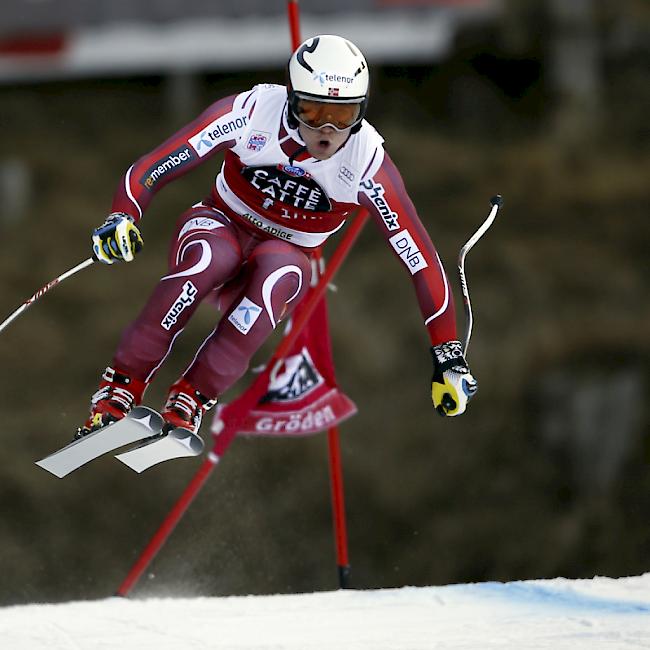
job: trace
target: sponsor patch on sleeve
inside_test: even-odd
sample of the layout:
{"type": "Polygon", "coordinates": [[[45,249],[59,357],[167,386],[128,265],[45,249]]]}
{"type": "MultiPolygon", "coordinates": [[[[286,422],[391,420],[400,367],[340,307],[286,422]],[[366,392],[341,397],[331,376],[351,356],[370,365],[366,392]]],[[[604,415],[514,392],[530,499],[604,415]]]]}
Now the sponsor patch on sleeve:
{"type": "Polygon", "coordinates": [[[242,115],[235,117],[230,113],[215,120],[209,124],[201,131],[188,139],[189,143],[201,158],[211,152],[214,147],[220,143],[235,139],[246,125],[248,119],[246,115],[242,115]]]}
{"type": "Polygon", "coordinates": [[[399,230],[400,226],[398,220],[398,216],[389,206],[385,198],[385,189],[383,185],[379,183],[375,183],[371,178],[359,184],[363,191],[370,199],[381,216],[385,226],[390,231],[399,230]]]}
{"type": "Polygon", "coordinates": [[[152,189],[158,181],[161,178],[170,172],[177,170],[196,158],[196,154],[187,146],[183,146],[171,152],[164,158],[157,161],[145,171],[139,181],[141,185],[148,189],[152,189]]]}
{"type": "Polygon", "coordinates": [[[262,150],[266,145],[270,137],[270,133],[258,131],[254,131],[250,136],[245,147],[249,150],[258,152],[262,150]]]}
{"type": "Polygon", "coordinates": [[[402,260],[412,275],[423,269],[429,267],[423,255],[415,243],[409,231],[405,229],[389,238],[389,241],[395,251],[402,260]]]}

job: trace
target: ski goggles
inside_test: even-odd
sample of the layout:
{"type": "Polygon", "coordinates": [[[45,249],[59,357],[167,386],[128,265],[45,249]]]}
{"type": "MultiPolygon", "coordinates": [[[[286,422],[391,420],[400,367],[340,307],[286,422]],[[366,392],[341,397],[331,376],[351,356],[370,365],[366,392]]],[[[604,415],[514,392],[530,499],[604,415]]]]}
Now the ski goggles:
{"type": "Polygon", "coordinates": [[[334,102],[320,101],[302,97],[295,94],[291,103],[291,109],[293,114],[299,122],[311,129],[318,129],[329,125],[337,131],[344,131],[356,125],[363,119],[362,108],[364,102],[363,98],[357,102],[353,103],[334,102]]]}

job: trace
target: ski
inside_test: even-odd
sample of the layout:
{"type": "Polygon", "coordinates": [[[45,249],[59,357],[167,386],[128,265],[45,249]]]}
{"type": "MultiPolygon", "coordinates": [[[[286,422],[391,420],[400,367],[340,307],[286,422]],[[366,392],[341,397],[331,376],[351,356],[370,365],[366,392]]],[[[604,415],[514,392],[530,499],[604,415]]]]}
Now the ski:
{"type": "Polygon", "coordinates": [[[159,434],[162,429],[163,423],[162,417],[155,411],[146,407],[138,406],[131,410],[127,416],[115,423],[111,424],[70,443],[66,446],[35,463],[59,478],[63,478],[76,469],[101,456],[118,448],[159,434]]]}
{"type": "Polygon", "coordinates": [[[115,456],[119,460],[136,472],[140,473],[157,464],[175,458],[198,456],[203,452],[204,444],[201,437],[185,429],[175,428],[167,433],[151,440],[145,440],[134,448],[115,456]]]}

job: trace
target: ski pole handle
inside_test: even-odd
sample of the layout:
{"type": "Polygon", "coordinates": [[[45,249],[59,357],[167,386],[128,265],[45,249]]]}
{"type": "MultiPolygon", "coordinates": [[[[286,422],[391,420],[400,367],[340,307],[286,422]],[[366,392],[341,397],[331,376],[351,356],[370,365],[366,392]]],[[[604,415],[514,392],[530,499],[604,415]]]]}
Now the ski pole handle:
{"type": "Polygon", "coordinates": [[[95,258],[91,257],[69,270],[54,279],[41,288],[32,296],[27,300],[6,319],[0,325],[0,332],[4,330],[7,326],[21,314],[30,306],[55,286],[74,274],[89,266],[95,262],[95,258]]]}
{"type": "Polygon", "coordinates": [[[465,259],[467,254],[491,226],[503,201],[502,195],[495,195],[490,201],[492,207],[488,216],[481,225],[460,250],[458,261],[458,270],[465,311],[465,330],[462,344],[463,346],[463,355],[466,356],[468,347],[472,332],[473,326],[473,315],[468,285],[465,272],[465,259]]]}

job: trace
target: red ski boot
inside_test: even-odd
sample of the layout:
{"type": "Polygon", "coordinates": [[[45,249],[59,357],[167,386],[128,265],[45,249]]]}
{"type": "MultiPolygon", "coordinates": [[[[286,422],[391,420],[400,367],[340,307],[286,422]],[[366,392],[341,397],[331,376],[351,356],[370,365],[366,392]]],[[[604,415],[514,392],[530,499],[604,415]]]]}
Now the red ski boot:
{"type": "Polygon", "coordinates": [[[198,391],[186,379],[182,378],[170,387],[168,397],[161,415],[167,424],[165,429],[183,428],[197,435],[204,414],[217,403],[216,399],[209,399],[198,391]]]}
{"type": "Polygon", "coordinates": [[[84,425],[78,429],[74,439],[77,439],[123,418],[132,408],[140,403],[146,386],[144,382],[112,368],[107,366],[97,391],[92,397],[90,414],[84,425]]]}

